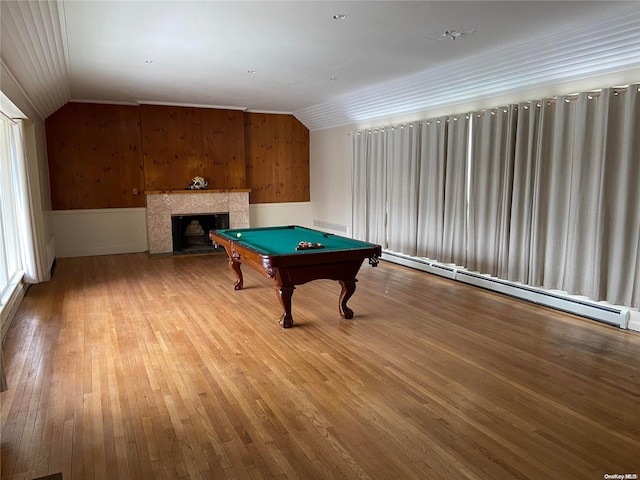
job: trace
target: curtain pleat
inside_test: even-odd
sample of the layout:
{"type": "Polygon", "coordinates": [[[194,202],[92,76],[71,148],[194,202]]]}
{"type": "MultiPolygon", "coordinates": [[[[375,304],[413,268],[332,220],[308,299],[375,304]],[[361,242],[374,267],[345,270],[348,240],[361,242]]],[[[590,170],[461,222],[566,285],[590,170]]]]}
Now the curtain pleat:
{"type": "Polygon", "coordinates": [[[353,227],[354,237],[369,242],[380,244],[383,248],[387,248],[386,231],[386,223],[387,181],[386,177],[387,149],[386,133],[382,131],[368,131],[353,135],[352,143],[353,147],[353,179],[354,185],[353,218],[353,227]]]}
{"type": "Polygon", "coordinates": [[[529,273],[533,218],[534,187],[537,170],[537,159],[539,147],[537,140],[541,122],[540,110],[527,103],[523,103],[518,106],[514,159],[513,180],[513,187],[511,203],[511,217],[509,227],[509,241],[506,279],[516,282],[527,283],[529,279],[529,273]]]}
{"type": "Polygon", "coordinates": [[[592,169],[595,173],[582,179],[583,191],[592,188],[598,178],[600,185],[600,194],[588,199],[588,209],[581,205],[583,216],[589,216],[589,222],[579,231],[581,238],[588,237],[593,245],[593,252],[583,260],[592,267],[588,270],[578,271],[566,286],[592,298],[635,307],[640,306],[640,286],[638,266],[638,249],[640,242],[640,96],[638,84],[625,89],[607,89],[602,91],[599,97],[583,100],[593,106],[587,112],[588,129],[583,138],[590,148],[583,156],[592,157],[595,165],[592,169]],[[601,142],[589,142],[587,135],[603,138],[601,142]]]}
{"type": "Polygon", "coordinates": [[[352,232],[354,238],[367,241],[367,223],[366,221],[368,209],[367,198],[367,174],[369,162],[366,149],[367,143],[367,134],[358,133],[351,136],[352,170],[352,232]]]}
{"type": "Polygon", "coordinates": [[[446,116],[439,119],[423,122],[421,129],[421,140],[418,198],[417,253],[418,257],[425,257],[433,259],[442,258],[442,242],[444,227],[444,193],[447,147],[447,125],[446,116]]]}
{"type": "Polygon", "coordinates": [[[419,166],[420,130],[419,125],[410,124],[392,129],[388,132],[388,155],[387,172],[388,192],[392,192],[388,197],[387,239],[390,250],[413,256],[417,254],[418,193],[419,179],[419,166]]]}
{"type": "Polygon", "coordinates": [[[367,234],[368,241],[373,243],[380,244],[384,248],[388,248],[387,237],[387,183],[386,179],[387,175],[387,137],[385,132],[373,132],[368,135],[368,154],[371,161],[367,177],[368,181],[367,203],[372,207],[367,216],[368,229],[367,234]],[[382,211],[382,215],[378,214],[382,211]]]}
{"type": "Polygon", "coordinates": [[[11,128],[11,147],[17,160],[17,168],[15,172],[14,184],[20,186],[18,199],[16,206],[21,227],[19,234],[22,248],[22,265],[25,273],[24,280],[28,283],[36,283],[46,280],[45,261],[43,257],[44,247],[41,231],[38,226],[42,224],[42,214],[38,204],[40,200],[39,190],[33,187],[39,185],[37,178],[37,172],[34,172],[27,157],[25,126],[24,120],[16,119],[16,125],[11,128]]]}
{"type": "Polygon", "coordinates": [[[466,265],[470,270],[505,278],[507,271],[509,247],[509,228],[513,187],[513,179],[515,139],[515,131],[517,108],[513,106],[477,113],[471,117],[473,124],[471,145],[472,149],[470,170],[469,213],[469,236],[466,265]]]}
{"type": "Polygon", "coordinates": [[[466,261],[467,222],[467,179],[466,175],[467,171],[468,120],[464,115],[457,117],[450,117],[448,121],[447,152],[445,171],[442,250],[442,262],[464,265],[466,261]]]}
{"type": "Polygon", "coordinates": [[[540,101],[535,107],[542,119],[540,132],[537,132],[539,149],[535,160],[538,172],[533,187],[534,196],[532,200],[533,212],[530,273],[527,283],[531,285],[555,288],[562,284],[564,276],[564,268],[569,241],[568,225],[570,221],[571,205],[575,193],[572,187],[576,166],[572,160],[574,153],[573,131],[575,127],[575,102],[568,102],[562,97],[555,101],[540,101]]]}
{"type": "Polygon", "coordinates": [[[560,265],[566,274],[564,280],[557,283],[562,289],[584,295],[593,295],[599,288],[597,259],[601,254],[603,237],[600,232],[603,226],[603,196],[606,186],[606,159],[605,150],[609,99],[607,93],[593,97],[582,93],[576,100],[565,102],[564,109],[574,109],[576,119],[574,131],[569,137],[575,139],[573,155],[573,181],[570,187],[572,193],[568,207],[569,213],[566,224],[568,231],[568,242],[565,262],[560,265]]]}

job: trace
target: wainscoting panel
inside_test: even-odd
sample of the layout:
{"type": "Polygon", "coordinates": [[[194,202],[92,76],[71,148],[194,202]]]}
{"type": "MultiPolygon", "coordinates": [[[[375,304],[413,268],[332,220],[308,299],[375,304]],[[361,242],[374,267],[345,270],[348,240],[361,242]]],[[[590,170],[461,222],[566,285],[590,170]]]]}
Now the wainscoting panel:
{"type": "Polygon", "coordinates": [[[115,208],[111,209],[61,210],[52,212],[56,249],[56,258],[143,252],[147,249],[146,216],[146,208],[115,208]]]}
{"type": "MultiPolygon", "coordinates": [[[[125,208],[115,209],[58,210],[52,212],[54,238],[50,244],[55,244],[55,256],[59,258],[143,252],[147,250],[147,221],[146,208],[125,208]]],[[[310,208],[310,202],[292,202],[294,203],[249,205],[250,226],[254,227],[294,224],[312,227],[310,208]]]]}

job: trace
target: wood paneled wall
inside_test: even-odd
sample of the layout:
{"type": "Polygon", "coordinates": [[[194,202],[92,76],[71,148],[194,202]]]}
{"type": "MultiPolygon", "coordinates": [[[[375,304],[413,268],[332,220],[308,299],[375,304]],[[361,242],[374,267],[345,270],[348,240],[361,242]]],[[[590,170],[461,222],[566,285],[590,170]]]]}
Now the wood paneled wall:
{"type": "Polygon", "coordinates": [[[139,108],[134,106],[68,103],[45,121],[52,202],[53,210],[76,209],[143,207],[145,203],[144,191],[144,178],[139,108]]]}
{"type": "Polygon", "coordinates": [[[193,177],[200,175],[208,181],[210,189],[246,188],[246,174],[243,117],[243,111],[200,108],[141,105],[141,112],[145,178],[145,190],[151,191],[164,190],[178,190],[186,188],[193,177]]]}
{"type": "Polygon", "coordinates": [[[278,198],[280,202],[310,201],[309,146],[309,130],[293,116],[256,113],[245,113],[245,147],[247,158],[247,174],[248,186],[251,190],[249,203],[269,203],[274,198],[278,198]]]}
{"type": "Polygon", "coordinates": [[[271,203],[309,201],[309,132],[295,117],[288,115],[247,113],[232,110],[148,105],[130,106],[78,103],[69,103],[47,118],[46,125],[53,210],[128,207],[140,207],[145,205],[144,191],[181,190],[187,187],[191,178],[199,174],[208,180],[210,189],[251,188],[250,203],[271,203]]]}

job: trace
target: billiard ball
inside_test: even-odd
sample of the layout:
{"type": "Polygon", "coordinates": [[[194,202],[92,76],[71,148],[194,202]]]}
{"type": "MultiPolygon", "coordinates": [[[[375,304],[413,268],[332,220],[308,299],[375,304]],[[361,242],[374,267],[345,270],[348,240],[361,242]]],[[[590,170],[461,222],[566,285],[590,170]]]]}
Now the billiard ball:
{"type": "Polygon", "coordinates": [[[237,233],[237,236],[236,234],[237,238],[241,238],[242,234],[241,233],[237,233]]]}

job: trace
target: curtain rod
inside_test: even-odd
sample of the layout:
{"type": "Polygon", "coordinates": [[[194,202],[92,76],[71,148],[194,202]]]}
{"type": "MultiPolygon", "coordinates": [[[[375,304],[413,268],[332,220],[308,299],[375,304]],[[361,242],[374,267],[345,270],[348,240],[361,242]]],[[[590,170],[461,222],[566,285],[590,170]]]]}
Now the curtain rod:
{"type": "MultiPolygon", "coordinates": [[[[540,108],[543,102],[554,103],[560,98],[564,98],[564,102],[570,102],[576,100],[582,94],[587,94],[590,100],[601,95],[603,90],[611,89],[616,96],[621,93],[625,93],[635,88],[640,92],[640,83],[629,83],[631,84],[607,87],[580,92],[562,95],[557,95],[553,97],[545,99],[529,100],[510,104],[517,109],[520,104],[523,104],[525,109],[529,109],[529,104],[535,104],[540,108]]],[[[433,119],[430,118],[379,127],[373,127],[357,130],[347,133],[347,136],[358,135],[364,132],[372,133],[383,132],[388,129],[391,130],[399,127],[401,128],[408,124],[416,123],[420,125],[425,121],[428,125],[433,121],[440,121],[439,118],[433,119]]],[[[440,118],[446,118],[450,117],[454,118],[464,115],[481,116],[484,112],[508,108],[505,106],[496,106],[466,113],[453,115],[444,115],[440,118]]]]}
{"type": "Polygon", "coordinates": [[[0,115],[5,118],[10,122],[15,125],[19,124],[18,123],[15,119],[12,118],[1,110],[0,111],[0,115]]]}

